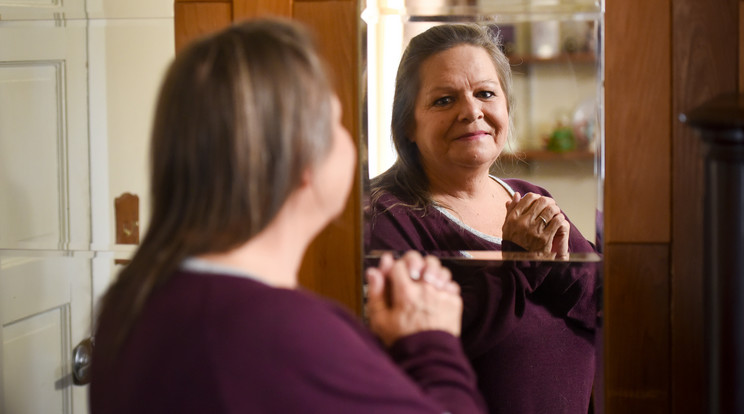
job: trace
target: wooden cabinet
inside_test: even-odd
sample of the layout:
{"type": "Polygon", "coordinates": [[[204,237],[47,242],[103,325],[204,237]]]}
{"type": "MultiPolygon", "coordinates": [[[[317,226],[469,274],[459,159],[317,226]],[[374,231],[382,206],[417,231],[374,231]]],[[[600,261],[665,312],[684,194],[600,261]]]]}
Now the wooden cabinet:
{"type": "MultiPolygon", "coordinates": [[[[305,24],[314,32],[321,53],[328,62],[343,109],[343,123],[357,143],[359,132],[359,97],[358,6],[356,0],[303,1],[295,0],[175,0],[175,41],[177,50],[198,36],[217,30],[240,20],[258,17],[273,16],[289,17],[305,24]]],[[[300,272],[300,285],[338,302],[357,314],[361,314],[362,270],[360,181],[358,171],[352,194],[341,217],[334,221],[309,247],[300,272]]]]}
{"type": "Polygon", "coordinates": [[[679,115],[722,93],[736,91],[738,76],[744,69],[739,66],[738,47],[744,35],[738,21],[743,2],[736,0],[721,0],[714,5],[693,0],[625,1],[606,0],[605,66],[606,136],[605,226],[606,249],[605,260],[605,396],[607,413],[704,413],[706,383],[704,362],[703,279],[702,155],[699,140],[691,129],[678,120],[679,115]]]}
{"type": "Polygon", "coordinates": [[[230,1],[186,1],[176,0],[174,6],[175,46],[177,51],[193,39],[202,35],[215,31],[232,23],[233,19],[232,5],[230,1]]]}

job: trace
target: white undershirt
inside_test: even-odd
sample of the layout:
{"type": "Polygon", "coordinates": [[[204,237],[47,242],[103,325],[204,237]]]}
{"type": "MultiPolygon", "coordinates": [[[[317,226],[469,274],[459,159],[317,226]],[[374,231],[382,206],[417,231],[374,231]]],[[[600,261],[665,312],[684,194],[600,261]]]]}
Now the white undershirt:
{"type": "MultiPolygon", "coordinates": [[[[493,243],[501,245],[503,240],[502,239],[479,231],[467,225],[445,208],[435,204],[434,207],[446,217],[465,230],[480,238],[493,243]]],[[[510,196],[514,196],[514,190],[504,181],[492,175],[488,176],[498,183],[508,192],[510,196]]]]}
{"type": "Polygon", "coordinates": [[[186,270],[201,273],[226,275],[240,277],[266,284],[263,280],[237,268],[224,265],[218,264],[205,260],[192,257],[189,257],[182,262],[180,268],[186,270]]]}

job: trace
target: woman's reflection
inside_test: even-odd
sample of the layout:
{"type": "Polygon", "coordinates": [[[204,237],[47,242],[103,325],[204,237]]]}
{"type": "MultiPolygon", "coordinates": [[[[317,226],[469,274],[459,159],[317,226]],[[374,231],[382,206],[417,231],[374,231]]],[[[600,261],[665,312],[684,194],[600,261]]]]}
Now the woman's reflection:
{"type": "MultiPolygon", "coordinates": [[[[467,250],[529,251],[565,260],[571,252],[595,252],[595,248],[568,220],[546,190],[522,180],[497,178],[488,173],[512,133],[513,102],[510,65],[490,30],[477,24],[438,25],[413,38],[402,57],[396,80],[392,119],[392,136],[399,157],[393,166],[371,182],[369,204],[366,210],[365,242],[367,250],[416,250],[458,255],[467,250]]],[[[453,275],[462,288],[465,305],[462,338],[492,412],[530,413],[534,412],[571,413],[587,412],[594,374],[594,327],[596,319],[596,269],[591,265],[545,264],[479,267],[453,264],[453,275]]]]}

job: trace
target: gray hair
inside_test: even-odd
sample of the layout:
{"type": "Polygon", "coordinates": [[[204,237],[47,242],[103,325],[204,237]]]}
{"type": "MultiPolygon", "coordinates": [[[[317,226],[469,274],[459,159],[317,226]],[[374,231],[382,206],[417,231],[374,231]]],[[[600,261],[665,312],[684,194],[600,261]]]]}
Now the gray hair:
{"type": "Polygon", "coordinates": [[[117,330],[111,344],[100,344],[113,351],[103,363],[109,363],[130,332],[152,292],[166,282],[186,257],[215,252],[224,252],[239,246],[259,233],[272,221],[293,191],[301,185],[303,172],[314,167],[329,153],[332,144],[331,103],[332,91],[322,63],[307,31],[295,23],[279,20],[253,20],[233,26],[193,43],[178,54],[168,71],[160,91],[152,133],[151,166],[152,218],[146,235],[131,262],[122,272],[103,298],[101,312],[117,330]]]}

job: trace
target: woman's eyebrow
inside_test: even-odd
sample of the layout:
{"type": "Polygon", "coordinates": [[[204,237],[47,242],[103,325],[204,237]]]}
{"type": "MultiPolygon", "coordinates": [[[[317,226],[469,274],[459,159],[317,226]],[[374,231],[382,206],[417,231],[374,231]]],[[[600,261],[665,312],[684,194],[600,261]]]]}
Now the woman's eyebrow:
{"type": "MultiPolygon", "coordinates": [[[[461,89],[455,86],[439,84],[441,85],[435,85],[428,88],[421,88],[427,94],[437,93],[444,92],[450,92],[455,91],[461,89]]],[[[491,78],[477,81],[472,83],[472,85],[477,87],[486,85],[487,86],[493,86],[495,87],[500,86],[500,82],[497,78],[495,79],[489,79],[491,78]]]]}

